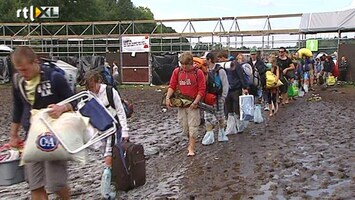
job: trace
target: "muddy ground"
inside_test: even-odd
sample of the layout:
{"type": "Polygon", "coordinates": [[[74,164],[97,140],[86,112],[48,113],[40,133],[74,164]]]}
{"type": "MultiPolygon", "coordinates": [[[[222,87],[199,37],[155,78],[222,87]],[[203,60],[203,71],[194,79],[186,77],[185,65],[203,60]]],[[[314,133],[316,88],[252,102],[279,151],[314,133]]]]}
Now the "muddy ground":
{"type": "MultiPolygon", "coordinates": [[[[189,199],[208,200],[231,199],[235,200],[248,199],[355,199],[355,127],[354,123],[355,115],[355,87],[333,87],[323,91],[319,89],[311,93],[321,94],[322,102],[306,101],[310,94],[293,102],[286,106],[281,108],[280,112],[265,124],[251,124],[243,134],[229,136],[230,141],[226,143],[216,143],[210,146],[202,146],[200,142],[203,136],[203,126],[200,132],[196,157],[186,157],[187,138],[182,134],[176,119],[177,110],[161,111],[160,102],[163,88],[157,87],[138,87],[121,90],[123,95],[135,102],[135,116],[128,121],[131,129],[130,134],[133,141],[144,145],[147,156],[147,184],[126,193],[120,192],[118,199],[189,199]]],[[[99,191],[100,179],[103,168],[103,162],[99,151],[90,151],[88,164],[84,166],[74,163],[70,165],[70,183],[73,199],[100,199],[99,191]]],[[[6,143],[11,117],[11,95],[9,86],[0,86],[1,101],[0,108],[0,144],[6,143]]],[[[0,199],[27,199],[29,194],[26,182],[6,187],[0,186],[0,199]]]]}

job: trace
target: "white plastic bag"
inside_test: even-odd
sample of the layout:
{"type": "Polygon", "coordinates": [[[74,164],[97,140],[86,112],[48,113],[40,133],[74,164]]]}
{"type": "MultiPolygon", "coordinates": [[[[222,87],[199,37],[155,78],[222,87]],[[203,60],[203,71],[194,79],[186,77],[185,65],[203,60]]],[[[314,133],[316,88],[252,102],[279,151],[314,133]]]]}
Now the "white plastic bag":
{"type": "Polygon", "coordinates": [[[238,133],[242,133],[247,127],[249,123],[249,121],[238,120],[240,119],[236,118],[236,119],[237,131],[238,133]]]}
{"type": "Polygon", "coordinates": [[[55,161],[59,160],[66,161],[77,161],[85,164],[86,160],[86,150],[83,150],[75,154],[71,154],[65,150],[57,138],[42,121],[39,117],[43,116],[56,132],[65,144],[71,149],[76,149],[84,145],[84,138],[86,127],[89,122],[89,120],[74,112],[67,112],[62,114],[58,119],[54,119],[48,116],[44,109],[42,110],[31,110],[31,125],[24,148],[22,158],[22,164],[45,161],[55,161]]]}
{"type": "Polygon", "coordinates": [[[205,134],[203,139],[202,142],[203,145],[210,145],[214,143],[215,142],[214,138],[214,134],[213,130],[209,130],[211,131],[207,131],[206,134],[205,134]]]}
{"type": "Polygon", "coordinates": [[[262,123],[264,120],[262,116],[261,105],[257,105],[255,106],[254,117],[254,122],[257,123],[262,123]]]}
{"type": "Polygon", "coordinates": [[[237,132],[237,127],[236,120],[234,114],[230,113],[228,114],[227,125],[225,133],[227,135],[232,134],[236,134],[237,132]]]}
{"type": "Polygon", "coordinates": [[[240,120],[246,121],[250,121],[253,120],[254,116],[254,96],[252,95],[241,95],[243,96],[239,96],[240,112],[240,120]]]}
{"type": "Polygon", "coordinates": [[[299,89],[298,94],[299,97],[303,97],[305,94],[305,92],[301,89],[299,89]]]}

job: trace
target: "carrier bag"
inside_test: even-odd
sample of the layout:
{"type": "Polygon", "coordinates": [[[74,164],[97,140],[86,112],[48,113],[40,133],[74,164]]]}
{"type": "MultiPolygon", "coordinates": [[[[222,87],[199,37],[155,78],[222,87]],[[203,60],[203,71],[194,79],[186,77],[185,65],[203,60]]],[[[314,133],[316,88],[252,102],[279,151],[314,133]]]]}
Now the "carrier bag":
{"type": "Polygon", "coordinates": [[[240,120],[249,121],[253,120],[254,118],[254,106],[255,108],[254,101],[254,96],[252,95],[241,95],[243,96],[239,96],[240,112],[240,120]]]}
{"type": "Polygon", "coordinates": [[[84,164],[86,160],[86,149],[74,154],[69,153],[62,145],[58,137],[69,147],[72,149],[76,149],[84,145],[84,141],[86,128],[89,122],[88,118],[83,118],[80,114],[73,112],[67,112],[62,114],[59,118],[55,119],[51,118],[47,113],[45,109],[40,110],[31,110],[31,125],[24,148],[22,158],[22,163],[40,162],[43,161],[55,161],[59,160],[66,161],[78,161],[84,164]],[[58,135],[54,134],[43,121],[43,117],[58,135]]]}

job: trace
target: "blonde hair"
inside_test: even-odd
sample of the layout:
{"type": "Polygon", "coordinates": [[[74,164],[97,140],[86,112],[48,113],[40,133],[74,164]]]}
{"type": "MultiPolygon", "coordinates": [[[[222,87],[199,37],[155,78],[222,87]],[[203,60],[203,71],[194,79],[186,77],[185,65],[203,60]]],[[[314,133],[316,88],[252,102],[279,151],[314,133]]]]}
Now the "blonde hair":
{"type": "Polygon", "coordinates": [[[21,61],[25,60],[29,63],[33,63],[36,62],[37,58],[37,56],[36,54],[32,48],[28,46],[20,46],[15,49],[15,50],[11,55],[12,62],[15,63],[17,61],[21,60],[21,61]]]}
{"type": "Polygon", "coordinates": [[[246,60],[246,59],[244,55],[240,53],[237,55],[237,60],[238,62],[240,58],[242,63],[243,62],[246,60]]]}
{"type": "Polygon", "coordinates": [[[193,56],[191,52],[183,52],[180,57],[179,62],[180,60],[181,64],[188,65],[193,65],[193,56]]]}
{"type": "Polygon", "coordinates": [[[276,56],[273,52],[271,55],[270,53],[268,60],[272,65],[272,67],[276,67],[277,65],[277,61],[276,56]]]}

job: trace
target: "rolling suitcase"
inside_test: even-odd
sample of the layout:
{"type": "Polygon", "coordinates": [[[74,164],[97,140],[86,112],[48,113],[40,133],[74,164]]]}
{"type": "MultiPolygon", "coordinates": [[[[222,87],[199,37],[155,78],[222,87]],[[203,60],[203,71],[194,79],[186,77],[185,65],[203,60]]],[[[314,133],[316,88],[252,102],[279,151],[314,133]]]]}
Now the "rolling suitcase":
{"type": "Polygon", "coordinates": [[[144,150],[142,145],[129,142],[121,144],[125,152],[124,155],[124,159],[126,166],[126,168],[123,163],[119,149],[116,144],[113,148],[112,179],[112,185],[114,185],[118,191],[127,191],[129,190],[145,184],[146,180],[145,158],[144,154],[144,150]]]}

